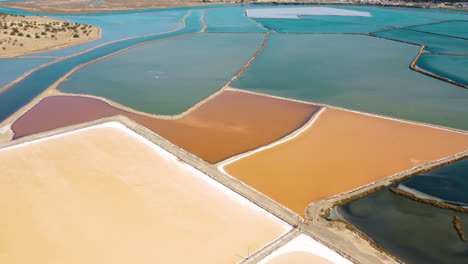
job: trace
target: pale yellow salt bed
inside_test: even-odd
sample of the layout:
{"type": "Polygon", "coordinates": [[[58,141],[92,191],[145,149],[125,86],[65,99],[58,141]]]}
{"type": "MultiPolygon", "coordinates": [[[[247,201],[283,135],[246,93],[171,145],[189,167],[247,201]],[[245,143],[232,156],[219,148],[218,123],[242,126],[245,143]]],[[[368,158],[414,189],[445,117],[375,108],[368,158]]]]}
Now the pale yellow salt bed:
{"type": "Polygon", "coordinates": [[[268,256],[259,262],[258,264],[352,264],[352,262],[331,249],[312,238],[304,234],[301,234],[277,250],[273,252],[268,256]]]}
{"type": "Polygon", "coordinates": [[[204,263],[237,263],[250,252],[260,249],[288,231],[290,227],[280,220],[175,157],[119,123],[112,122],[93,127],[7,148],[0,149],[0,194],[0,263],[70,264],[75,263],[139,263],[204,263]]]}

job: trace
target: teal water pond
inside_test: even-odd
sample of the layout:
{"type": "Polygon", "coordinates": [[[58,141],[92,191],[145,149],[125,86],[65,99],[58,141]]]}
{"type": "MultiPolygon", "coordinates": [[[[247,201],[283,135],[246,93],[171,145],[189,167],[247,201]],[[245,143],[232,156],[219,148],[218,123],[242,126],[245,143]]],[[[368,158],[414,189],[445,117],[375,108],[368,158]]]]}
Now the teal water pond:
{"type": "Polygon", "coordinates": [[[468,129],[468,94],[467,90],[413,71],[408,67],[418,52],[419,47],[402,43],[366,36],[352,35],[271,34],[264,50],[244,73],[232,86],[237,88],[284,97],[339,106],[357,110],[463,129],[468,129]]]}
{"type": "Polygon", "coordinates": [[[468,56],[445,55],[427,54],[423,54],[418,61],[417,66],[427,71],[451,80],[468,86],[468,56]]]}
{"type": "Polygon", "coordinates": [[[468,54],[468,40],[443,36],[428,33],[413,31],[411,30],[395,29],[374,33],[372,35],[385,38],[401,41],[427,46],[426,51],[436,53],[463,54],[468,54]]]}
{"type": "Polygon", "coordinates": [[[468,20],[466,21],[452,21],[441,23],[429,25],[418,26],[410,27],[410,29],[433,33],[440,34],[457,37],[466,38],[468,39],[468,20]]]}
{"type": "Polygon", "coordinates": [[[149,113],[167,115],[173,115],[181,113],[218,90],[235,75],[238,70],[250,59],[261,46],[264,36],[263,34],[214,34],[200,34],[177,39],[166,40],[148,44],[129,50],[85,67],[69,77],[68,81],[62,84],[58,89],[64,92],[87,94],[101,96],[137,110],[149,113]]]}
{"type": "Polygon", "coordinates": [[[246,17],[245,12],[245,8],[226,8],[224,9],[210,9],[206,11],[205,21],[207,25],[206,32],[266,32],[270,31],[264,27],[250,18],[246,17]]]}

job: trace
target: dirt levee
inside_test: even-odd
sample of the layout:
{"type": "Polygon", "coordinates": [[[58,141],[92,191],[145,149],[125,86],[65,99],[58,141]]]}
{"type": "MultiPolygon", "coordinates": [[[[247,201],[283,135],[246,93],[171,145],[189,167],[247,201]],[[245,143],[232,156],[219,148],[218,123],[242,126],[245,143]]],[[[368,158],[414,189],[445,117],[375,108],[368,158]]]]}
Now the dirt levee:
{"type": "Polygon", "coordinates": [[[301,215],[304,216],[306,207],[312,202],[345,192],[426,163],[468,150],[468,135],[460,133],[383,118],[330,108],[326,108],[308,128],[296,137],[283,143],[245,157],[228,164],[224,168],[226,172],[256,189],[301,215]]]}
{"type": "Polygon", "coordinates": [[[0,191],[3,197],[0,201],[1,263],[15,264],[20,263],[54,264],[73,263],[176,263],[180,264],[193,263],[239,263],[240,258],[261,248],[287,232],[290,228],[280,220],[167,152],[119,123],[112,122],[6,148],[0,150],[0,191]]]}
{"type": "Polygon", "coordinates": [[[91,98],[70,96],[54,96],[45,98],[15,122],[12,127],[16,138],[61,127],[80,123],[119,114],[123,114],[169,140],[176,145],[194,154],[211,163],[215,163],[237,154],[268,144],[283,137],[305,124],[309,119],[320,107],[311,105],[234,91],[226,91],[202,105],[194,111],[181,119],[173,120],[163,120],[127,112],[114,107],[103,101],[91,98]]]}

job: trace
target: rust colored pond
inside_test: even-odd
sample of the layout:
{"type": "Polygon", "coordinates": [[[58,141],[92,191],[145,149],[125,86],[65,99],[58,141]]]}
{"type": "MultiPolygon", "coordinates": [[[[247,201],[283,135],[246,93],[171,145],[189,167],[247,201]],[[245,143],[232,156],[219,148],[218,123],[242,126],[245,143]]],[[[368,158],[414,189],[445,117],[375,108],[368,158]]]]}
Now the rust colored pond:
{"type": "Polygon", "coordinates": [[[312,125],[293,139],[237,160],[224,166],[224,170],[229,174],[251,186],[304,217],[306,208],[310,203],[357,188],[375,181],[438,159],[443,158],[464,151],[468,149],[468,135],[450,131],[383,118],[330,108],[325,108],[312,125]]]}
{"type": "Polygon", "coordinates": [[[289,231],[290,227],[280,220],[224,186],[175,157],[119,123],[112,122],[14,146],[0,149],[0,194],[0,218],[1,248],[0,263],[16,264],[23,263],[52,264],[112,263],[117,264],[140,263],[172,263],[177,264],[198,263],[202,264],[239,263],[240,257],[254,252],[289,231]]]}
{"type": "Polygon", "coordinates": [[[313,105],[300,103],[235,91],[226,91],[202,105],[191,113],[177,120],[163,120],[124,111],[114,107],[103,101],[93,98],[70,96],[53,96],[45,98],[16,121],[12,126],[16,138],[61,127],[121,114],[130,118],[167,139],[176,145],[194,154],[211,163],[216,163],[237,154],[268,144],[285,136],[305,124],[320,107],[313,105]]]}

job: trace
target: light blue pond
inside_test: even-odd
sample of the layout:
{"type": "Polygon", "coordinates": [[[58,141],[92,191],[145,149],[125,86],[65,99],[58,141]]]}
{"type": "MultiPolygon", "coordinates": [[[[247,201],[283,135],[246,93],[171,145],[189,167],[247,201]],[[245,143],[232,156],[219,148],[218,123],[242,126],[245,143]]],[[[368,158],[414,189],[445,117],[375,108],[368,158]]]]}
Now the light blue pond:
{"type": "Polygon", "coordinates": [[[417,66],[427,71],[451,80],[468,86],[468,56],[441,55],[423,54],[417,64],[417,66]]]}
{"type": "Polygon", "coordinates": [[[16,111],[50,86],[68,72],[78,65],[89,62],[96,59],[143,42],[167,38],[191,33],[200,32],[203,26],[200,20],[202,15],[202,11],[195,11],[186,19],[187,27],[178,31],[159,35],[142,37],[133,39],[125,40],[113,43],[97,48],[93,50],[40,69],[31,74],[20,82],[14,85],[0,94],[0,120],[3,120],[16,111]]]}
{"type": "Polygon", "coordinates": [[[464,38],[468,38],[468,21],[449,21],[451,22],[447,22],[436,24],[422,26],[410,27],[412,29],[428,32],[433,33],[447,35],[451,36],[464,38]]]}
{"type": "Polygon", "coordinates": [[[206,32],[268,32],[268,30],[258,23],[246,17],[245,12],[245,8],[229,8],[225,9],[218,9],[206,10],[205,22],[207,26],[206,32]]]}
{"type": "Polygon", "coordinates": [[[420,47],[382,39],[358,35],[271,34],[264,51],[252,63],[242,76],[233,83],[234,87],[258,92],[302,100],[329,104],[379,114],[464,129],[468,129],[468,94],[467,90],[410,70],[409,65],[417,54],[420,47]]]}
{"type": "Polygon", "coordinates": [[[226,34],[200,34],[177,39],[166,40],[148,44],[129,50],[85,67],[69,77],[69,80],[60,86],[59,90],[65,92],[96,95],[107,98],[140,111],[156,114],[172,115],[181,113],[218,90],[250,59],[261,46],[265,34],[244,34],[240,33],[226,34]]]}
{"type": "Polygon", "coordinates": [[[387,29],[387,27],[363,24],[349,23],[330,21],[324,21],[305,19],[255,19],[264,25],[269,28],[277,32],[286,33],[366,33],[380,30],[387,29]]]}
{"type": "Polygon", "coordinates": [[[56,16],[52,18],[55,18],[68,20],[77,23],[89,24],[100,27],[102,30],[102,35],[101,39],[71,47],[59,50],[30,55],[24,57],[39,56],[69,56],[100,45],[110,42],[127,38],[140,36],[170,31],[182,27],[181,21],[186,12],[161,12],[157,13],[151,13],[128,15],[91,16],[56,16]]]}
{"type": "Polygon", "coordinates": [[[8,84],[14,80],[19,77],[24,73],[37,67],[48,63],[53,61],[56,59],[0,59],[0,88],[8,84]]]}
{"type": "Polygon", "coordinates": [[[426,51],[436,53],[464,54],[468,54],[468,40],[453,38],[432,34],[408,30],[396,29],[374,33],[370,34],[372,35],[392,39],[401,41],[423,45],[427,45],[426,51]]]}

